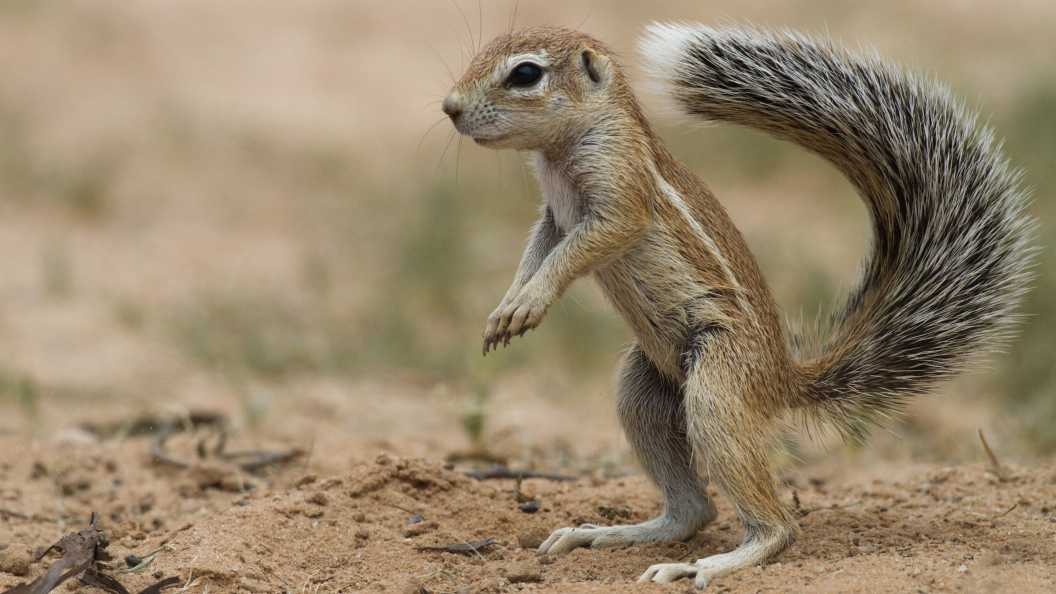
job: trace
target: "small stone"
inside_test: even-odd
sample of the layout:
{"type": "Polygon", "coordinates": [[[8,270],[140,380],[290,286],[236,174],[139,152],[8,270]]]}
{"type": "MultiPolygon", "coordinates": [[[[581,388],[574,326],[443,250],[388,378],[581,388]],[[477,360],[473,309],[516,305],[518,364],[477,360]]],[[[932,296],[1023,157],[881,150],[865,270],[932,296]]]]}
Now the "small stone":
{"type": "Polygon", "coordinates": [[[353,521],[357,522],[358,523],[362,523],[366,521],[366,515],[362,512],[356,512],[352,517],[353,521]]]}
{"type": "Polygon", "coordinates": [[[32,559],[25,551],[14,548],[8,548],[0,552],[0,571],[20,577],[28,575],[32,559]]]}
{"type": "Polygon", "coordinates": [[[325,493],[320,491],[313,494],[306,499],[307,502],[318,506],[327,506],[329,502],[329,498],[325,493]]]}
{"type": "Polygon", "coordinates": [[[317,481],[317,476],[314,474],[307,474],[296,481],[294,485],[297,488],[302,488],[313,483],[317,481]]]}
{"type": "Polygon", "coordinates": [[[961,564],[957,569],[958,573],[967,573],[968,571],[968,566],[965,564],[961,564]]]}
{"type": "Polygon", "coordinates": [[[404,528],[402,533],[404,537],[411,538],[418,536],[436,529],[438,526],[437,522],[433,521],[422,521],[408,526],[404,528]]]}
{"type": "Polygon", "coordinates": [[[505,569],[506,576],[510,583],[540,583],[543,579],[541,571],[537,563],[532,561],[515,562],[505,569]]]}
{"type": "Polygon", "coordinates": [[[71,427],[59,431],[55,434],[54,439],[58,443],[77,446],[89,446],[99,443],[99,438],[94,434],[81,428],[71,427]]]}
{"type": "Polygon", "coordinates": [[[526,513],[535,513],[539,510],[541,506],[539,500],[532,500],[527,502],[520,504],[519,507],[519,511],[526,513]]]}
{"type": "Polygon", "coordinates": [[[355,535],[357,539],[365,540],[369,539],[370,535],[370,531],[363,527],[361,527],[356,530],[355,535]]]}

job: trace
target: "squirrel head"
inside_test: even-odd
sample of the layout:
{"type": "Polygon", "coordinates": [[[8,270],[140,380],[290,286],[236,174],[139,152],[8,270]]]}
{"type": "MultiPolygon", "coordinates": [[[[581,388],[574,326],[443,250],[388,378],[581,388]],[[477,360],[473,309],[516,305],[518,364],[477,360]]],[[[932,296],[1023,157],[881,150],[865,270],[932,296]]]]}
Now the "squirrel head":
{"type": "Polygon", "coordinates": [[[570,138],[583,133],[611,113],[614,95],[626,94],[627,85],[604,45],[583,33],[556,27],[541,27],[517,31],[496,37],[475,56],[464,74],[443,102],[442,107],[460,133],[470,137],[483,146],[524,150],[542,150],[549,147],[566,145],[570,138]]]}

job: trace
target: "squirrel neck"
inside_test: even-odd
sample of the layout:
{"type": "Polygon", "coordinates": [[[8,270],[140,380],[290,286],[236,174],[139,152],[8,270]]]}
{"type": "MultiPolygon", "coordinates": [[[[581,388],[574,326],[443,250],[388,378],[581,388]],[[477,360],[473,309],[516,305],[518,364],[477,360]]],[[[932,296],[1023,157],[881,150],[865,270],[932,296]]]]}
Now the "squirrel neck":
{"type": "Polygon", "coordinates": [[[608,104],[604,112],[592,115],[592,120],[567,131],[546,146],[536,151],[544,160],[559,167],[576,162],[584,156],[583,151],[592,151],[594,159],[600,151],[604,157],[610,156],[605,154],[634,146],[647,148],[641,155],[654,163],[668,153],[653,132],[650,124],[632,93],[618,93],[618,97],[608,104]]]}

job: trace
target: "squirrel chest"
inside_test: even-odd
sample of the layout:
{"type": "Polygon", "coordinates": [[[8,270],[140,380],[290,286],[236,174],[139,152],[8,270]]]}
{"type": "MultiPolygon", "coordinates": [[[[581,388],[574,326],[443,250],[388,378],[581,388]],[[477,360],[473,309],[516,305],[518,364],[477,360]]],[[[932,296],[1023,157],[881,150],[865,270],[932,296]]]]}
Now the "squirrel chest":
{"type": "MultiPolygon", "coordinates": [[[[671,246],[678,244],[664,229],[655,229],[618,258],[594,270],[595,277],[605,294],[633,329],[642,349],[655,364],[670,374],[678,373],[678,359],[687,335],[694,323],[701,301],[707,299],[709,286],[702,284],[698,270],[671,246]]],[[[586,208],[585,199],[572,183],[564,169],[537,153],[535,160],[535,170],[542,194],[558,229],[566,234],[582,220],[586,208]]],[[[677,198],[675,191],[664,181],[661,186],[673,195],[667,199],[677,198]]]]}
{"type": "Polygon", "coordinates": [[[564,171],[549,161],[541,154],[537,154],[535,160],[537,178],[546,203],[552,213],[558,228],[563,232],[567,232],[579,222],[581,210],[581,203],[582,199],[579,193],[573,186],[564,171]]]}

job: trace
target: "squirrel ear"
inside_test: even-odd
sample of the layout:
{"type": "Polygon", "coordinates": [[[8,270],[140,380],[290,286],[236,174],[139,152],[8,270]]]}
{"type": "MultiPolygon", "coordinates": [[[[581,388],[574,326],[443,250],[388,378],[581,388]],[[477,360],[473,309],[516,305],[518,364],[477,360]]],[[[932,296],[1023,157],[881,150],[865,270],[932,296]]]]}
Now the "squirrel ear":
{"type": "Polygon", "coordinates": [[[582,51],[581,56],[581,60],[583,68],[588,78],[597,86],[603,86],[608,83],[610,76],[610,62],[608,58],[595,52],[594,50],[587,48],[582,51]]]}

